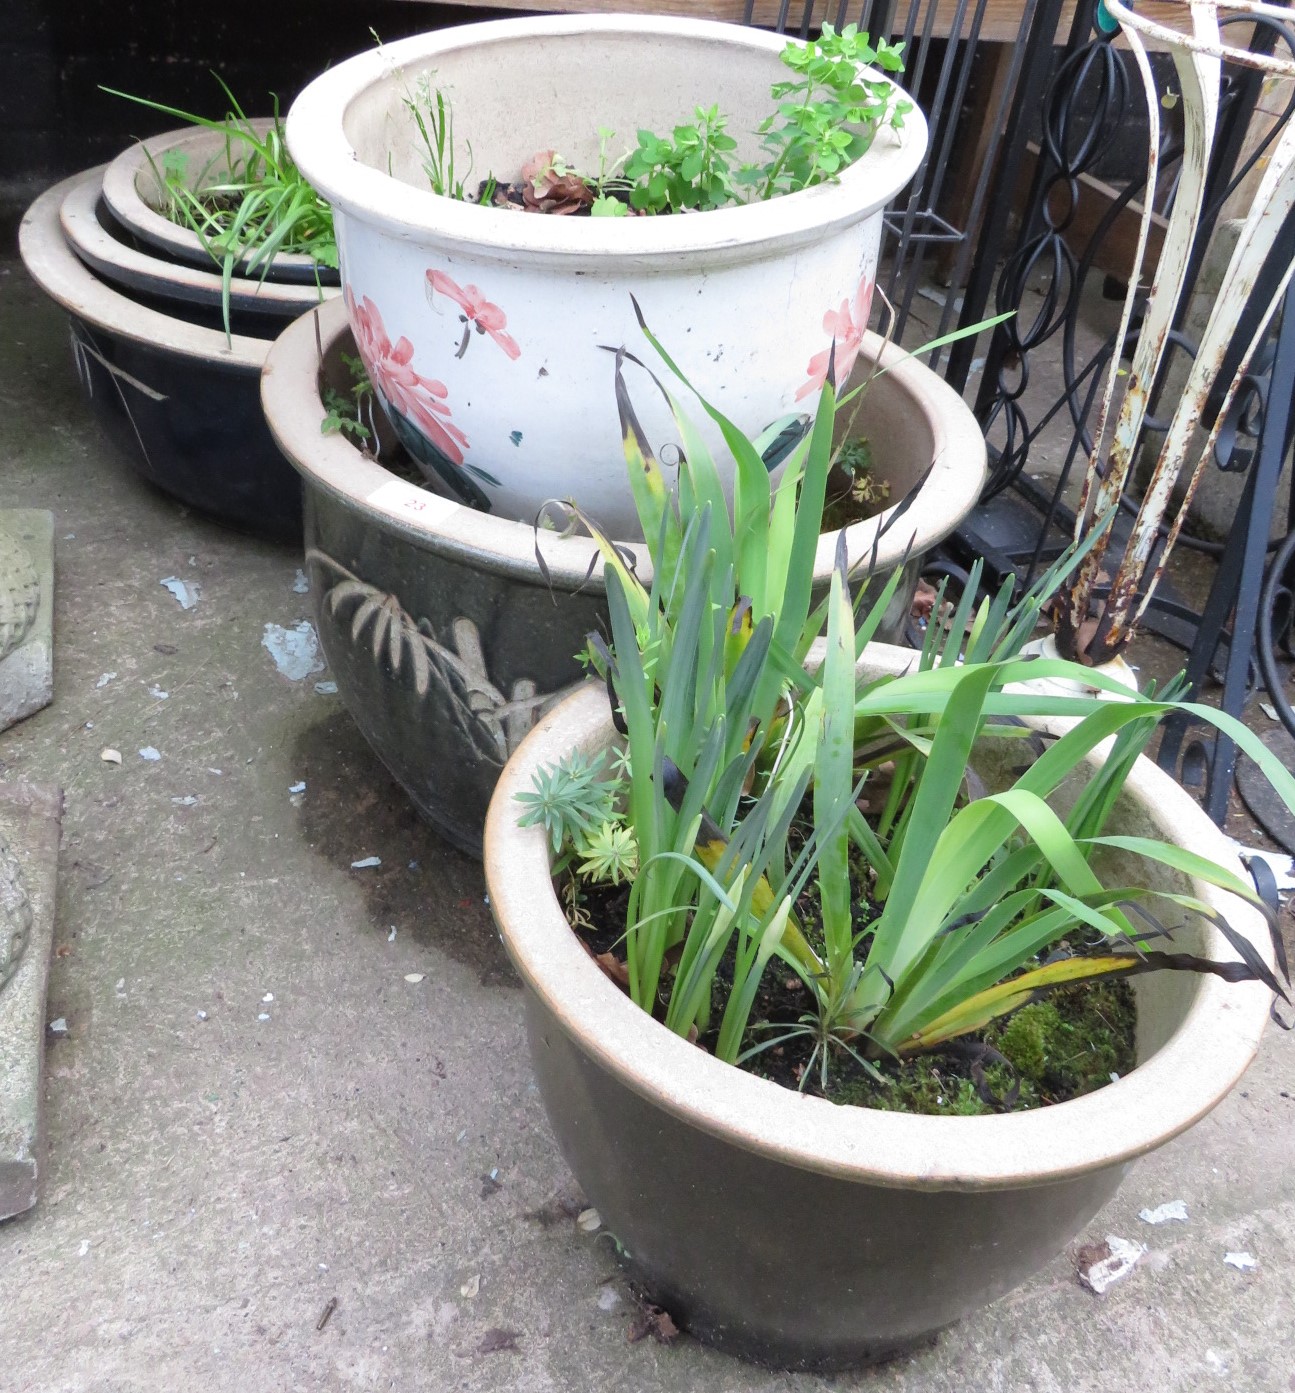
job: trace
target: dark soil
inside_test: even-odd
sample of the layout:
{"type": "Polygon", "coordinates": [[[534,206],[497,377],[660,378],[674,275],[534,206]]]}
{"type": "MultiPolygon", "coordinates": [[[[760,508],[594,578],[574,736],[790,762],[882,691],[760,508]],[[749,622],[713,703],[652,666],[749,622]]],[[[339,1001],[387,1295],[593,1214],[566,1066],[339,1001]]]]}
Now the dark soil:
{"type": "MultiPolygon", "coordinates": [[[[824,1082],[821,1055],[814,1057],[814,1037],[809,1032],[761,1052],[742,1066],[758,1076],[837,1103],[933,1115],[975,1115],[1047,1106],[1094,1091],[1134,1068],[1135,1007],[1132,990],[1125,980],[1063,988],[946,1049],[900,1061],[882,1059],[873,1062],[886,1081],[879,1083],[841,1047],[830,1050],[824,1082]]],[[[628,888],[580,884],[564,878],[559,887],[564,907],[583,944],[611,979],[626,988],[623,944],[628,888]]],[[[806,985],[776,960],[764,975],[744,1048],[750,1048],[813,1015],[813,997],[806,985]]],[[[717,976],[717,1026],[728,985],[723,964],[717,976]]],[[[813,939],[813,905],[797,905],[807,934],[813,939]]],[[[855,910],[871,918],[875,907],[859,904],[855,910]]],[[[703,1049],[714,1044],[713,1034],[696,1042],[703,1049]]]]}

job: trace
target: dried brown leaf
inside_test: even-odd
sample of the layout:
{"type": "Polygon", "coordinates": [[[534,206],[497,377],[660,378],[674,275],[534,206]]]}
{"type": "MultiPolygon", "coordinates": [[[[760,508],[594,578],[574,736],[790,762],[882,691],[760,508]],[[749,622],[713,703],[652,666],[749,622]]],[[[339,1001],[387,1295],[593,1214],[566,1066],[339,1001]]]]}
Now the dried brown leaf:
{"type": "Polygon", "coordinates": [[[628,967],[626,963],[618,959],[610,951],[595,955],[595,960],[606,976],[614,983],[624,991],[629,992],[629,976],[628,967]]]}
{"type": "Polygon", "coordinates": [[[485,1331],[476,1348],[476,1352],[483,1355],[498,1352],[515,1352],[519,1350],[520,1331],[506,1328],[493,1327],[485,1331]]]}
{"type": "Polygon", "coordinates": [[[645,1301],[641,1303],[639,1314],[632,1323],[627,1333],[627,1342],[636,1343],[649,1335],[661,1344],[670,1344],[679,1336],[679,1329],[668,1312],[655,1304],[645,1301]]]}
{"type": "Polygon", "coordinates": [[[920,620],[926,620],[930,618],[937,594],[936,588],[919,577],[916,587],[911,607],[911,613],[914,618],[920,620]]]}
{"type": "Polygon", "coordinates": [[[520,176],[521,180],[530,185],[552,177],[552,168],[556,154],[555,150],[549,149],[535,153],[521,165],[520,176]]]}

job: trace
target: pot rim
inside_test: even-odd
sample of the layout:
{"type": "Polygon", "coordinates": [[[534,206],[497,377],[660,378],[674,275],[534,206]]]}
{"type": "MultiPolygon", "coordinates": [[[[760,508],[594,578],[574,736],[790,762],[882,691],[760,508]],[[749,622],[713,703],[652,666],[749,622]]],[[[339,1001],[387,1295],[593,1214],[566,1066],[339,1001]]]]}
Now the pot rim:
{"type": "Polygon", "coordinates": [[[34,201],[24,216],[19,231],[19,251],[28,272],[42,290],[75,317],[96,328],[126,340],[236,370],[259,371],[271,346],[270,341],[237,335],[227,341],[223,333],[187,323],[141,305],[100,281],[69,249],[60,226],[59,209],[70,192],[81,185],[95,187],[104,166],[97,166],[53,185],[34,201]]]}
{"type": "MultiPolygon", "coordinates": [[[[209,145],[217,149],[224,143],[225,136],[204,127],[184,126],[136,141],[105,166],[102,184],[103,198],[112,214],[129,229],[154,245],[190,262],[211,259],[194,232],[171,221],[149,204],[139,192],[138,179],[151,172],[148,160],[149,153],[156,160],[172,150],[183,150],[190,154],[209,145]]],[[[306,253],[277,252],[274,258],[276,266],[293,269],[305,277],[312,277],[316,262],[306,253]]],[[[251,117],[247,122],[260,135],[273,126],[273,117],[251,117]]]]}
{"type": "MultiPolygon", "coordinates": [[[[835,1105],[820,1098],[804,1096],[721,1062],[668,1031],[633,1004],[602,972],[572,932],[551,886],[549,845],[542,827],[518,828],[514,794],[530,787],[532,772],[572,749],[605,747],[613,732],[605,691],[587,686],[543,717],[504,768],[487,815],[483,855],[491,908],[509,955],[526,985],[586,1053],[624,1085],[692,1125],[731,1144],[809,1171],[881,1186],[934,1190],[1002,1189],[1053,1183],[1131,1161],[1184,1131],[1219,1103],[1252,1061],[1272,998],[1260,983],[1228,984],[1212,976],[1202,976],[1181,1025],[1157,1052],[1120,1080],[1078,1099],[1030,1112],[982,1117],[934,1117],[835,1105]]],[[[1143,757],[1125,785],[1161,834],[1235,868],[1240,864],[1220,831],[1170,777],[1143,757]]],[[[1235,898],[1197,881],[1194,893],[1221,910],[1271,965],[1271,945],[1261,916],[1235,898]]],[[[911,650],[872,643],[862,660],[870,670],[903,673],[917,658],[911,650]]],[[[1210,925],[1210,951],[1228,952],[1226,940],[1210,925]]]]}
{"type": "MultiPolygon", "coordinates": [[[[308,483],[340,499],[373,522],[396,530],[422,547],[441,553],[470,552],[497,574],[535,575],[538,544],[554,587],[567,591],[602,585],[602,566],[596,546],[589,537],[565,537],[471,508],[401,480],[339,435],[322,435],[317,378],[320,346],[326,351],[346,328],[345,305],[335,298],[292,323],[271,347],[262,375],[262,399],[267,421],[282,451],[308,483]]],[[[846,529],[849,558],[853,564],[877,551],[877,572],[896,566],[906,550],[917,557],[946,537],[978,499],[986,468],[986,444],[973,414],[959,396],[934,372],[871,332],[865,336],[862,357],[875,357],[886,369],[890,382],[905,388],[931,421],[935,450],[930,469],[903,518],[878,539],[895,508],[846,529]]],[[[815,557],[815,575],[825,582],[832,574],[838,532],[821,535],[815,557]]],[[[651,572],[646,546],[626,542],[645,581],[651,572]]]]}
{"type": "Polygon", "coordinates": [[[756,249],[802,246],[881,209],[910,181],[921,165],[927,145],[927,122],[915,102],[900,131],[880,130],[871,149],[835,182],[759,203],[680,216],[631,219],[516,217],[445,197],[400,181],[378,169],[362,164],[343,127],[350,104],[400,66],[435,60],[460,49],[524,39],[581,37],[590,35],[685,36],[695,41],[779,53],[787,38],[724,22],[651,15],[549,15],[486,21],[416,35],[352,57],[313,80],[293,102],[286,120],[287,145],[303,174],[336,209],[402,237],[426,236],[475,256],[530,255],[560,259],[591,259],[602,269],[674,262],[682,255],[715,257],[728,263],[756,249]]]}
{"type": "MultiPolygon", "coordinates": [[[[139,251],[114,238],[101,224],[96,213],[101,191],[97,182],[85,181],[69,189],[59,208],[59,225],[71,249],[96,273],[112,279],[119,277],[142,292],[214,307],[223,303],[223,276],[139,251]]],[[[303,312],[340,293],[336,288],[302,285],[251,278],[234,280],[230,292],[231,306],[243,311],[276,314],[303,312]]]]}

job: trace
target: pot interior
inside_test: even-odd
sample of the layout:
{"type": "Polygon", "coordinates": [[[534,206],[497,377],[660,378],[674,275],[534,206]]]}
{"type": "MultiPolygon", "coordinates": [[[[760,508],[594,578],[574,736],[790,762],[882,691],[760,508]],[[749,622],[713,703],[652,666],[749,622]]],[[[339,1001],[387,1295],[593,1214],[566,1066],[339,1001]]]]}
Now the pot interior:
{"type": "MultiPolygon", "coordinates": [[[[147,207],[170,221],[167,209],[171,196],[164,184],[169,163],[181,170],[181,180],[187,189],[196,190],[227,182],[241,171],[253,148],[233,129],[227,134],[196,127],[172,132],[141,142],[140,163],[134,174],[135,192],[147,207]]],[[[250,118],[248,124],[257,136],[265,136],[274,125],[273,118],[250,118]]]]}
{"type": "MultiPolygon", "coordinates": [[[[891,486],[886,507],[896,505],[921,483],[933,462],[937,447],[933,419],[927,412],[917,409],[908,391],[896,390],[896,381],[888,374],[877,378],[857,398],[857,414],[853,404],[839,409],[835,421],[834,438],[838,446],[850,439],[862,437],[869,442],[874,473],[891,486]]],[[[872,363],[863,361],[862,356],[847,385],[848,390],[858,386],[874,368],[872,363]]]]}
{"type": "Polygon", "coordinates": [[[428,59],[392,68],[352,101],[343,116],[344,131],[362,163],[420,189],[427,189],[426,152],[404,98],[440,89],[448,101],[453,121],[456,174],[474,197],[479,181],[492,174],[502,183],[516,178],[522,164],[537,152],[552,149],[585,174],[597,174],[600,167],[600,128],[615,132],[605,145],[608,165],[635,145],[640,127],[667,136],[677,124],[693,122],[695,107],[717,104],[739,146],[734,152],[741,161],[757,160],[761,152],[755,128],[773,111],[770,84],[790,75],[776,51],[718,37],[637,32],[596,32],[581,34],[548,33],[472,40],[428,59]]]}

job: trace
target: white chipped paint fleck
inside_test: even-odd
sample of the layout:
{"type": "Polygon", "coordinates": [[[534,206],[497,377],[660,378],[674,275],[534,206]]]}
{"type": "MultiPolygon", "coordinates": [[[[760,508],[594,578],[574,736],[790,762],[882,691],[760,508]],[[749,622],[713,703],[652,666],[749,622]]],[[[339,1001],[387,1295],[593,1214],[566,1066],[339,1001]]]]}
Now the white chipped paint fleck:
{"type": "Polygon", "coordinates": [[[281,675],[292,681],[300,681],[312,674],[324,670],[326,665],[320,655],[317,635],[312,624],[304,620],[293,626],[287,627],[272,623],[265,624],[261,644],[269,653],[281,675]]]}
{"type": "Polygon", "coordinates": [[[1180,1199],[1163,1203],[1155,1208],[1145,1208],[1139,1211],[1138,1218],[1151,1225],[1158,1225],[1170,1222],[1189,1222],[1185,1201],[1180,1199]]]}
{"type": "Polygon", "coordinates": [[[189,610],[195,607],[201,596],[201,586],[196,582],[173,577],[161,579],[161,585],[169,591],[180,605],[183,610],[189,610]]]}

